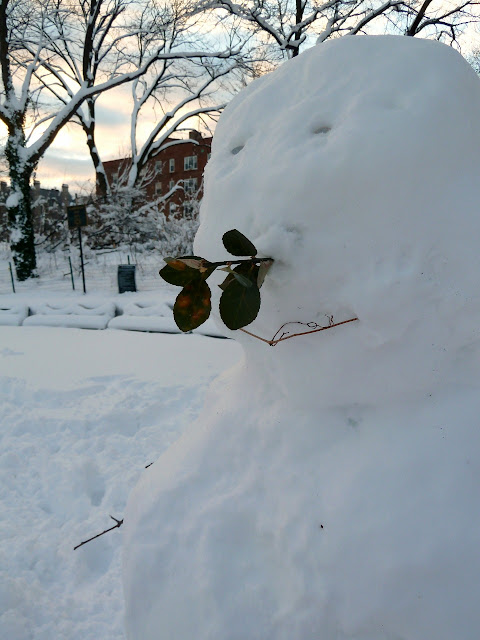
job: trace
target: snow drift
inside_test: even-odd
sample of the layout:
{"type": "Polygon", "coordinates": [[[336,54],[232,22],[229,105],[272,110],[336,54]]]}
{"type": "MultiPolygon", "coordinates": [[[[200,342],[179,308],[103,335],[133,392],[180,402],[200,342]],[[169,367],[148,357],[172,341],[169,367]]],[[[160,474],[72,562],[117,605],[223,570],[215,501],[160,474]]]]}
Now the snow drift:
{"type": "Polygon", "coordinates": [[[480,472],[479,387],[480,351],[479,234],[480,81],[458,53],[436,42],[389,36],[343,38],[315,47],[250,86],[231,102],[219,122],[208,167],[195,253],[215,261],[225,257],[220,236],[235,227],[252,240],[262,254],[276,260],[263,286],[261,313],[248,330],[269,339],[284,322],[336,322],[357,317],[356,323],[293,339],[271,348],[240,332],[232,334],[244,345],[244,363],[221,377],[211,389],[199,420],[144,476],[132,494],[126,514],[124,565],[127,636],[132,640],[246,640],[426,640],[477,639],[480,632],[480,559],[476,549],[480,524],[477,495],[480,472]]]}

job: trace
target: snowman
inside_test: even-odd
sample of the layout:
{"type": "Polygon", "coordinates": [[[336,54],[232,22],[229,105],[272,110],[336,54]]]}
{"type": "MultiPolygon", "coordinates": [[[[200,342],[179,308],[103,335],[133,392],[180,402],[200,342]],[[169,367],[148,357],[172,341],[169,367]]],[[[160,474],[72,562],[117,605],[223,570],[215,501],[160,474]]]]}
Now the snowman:
{"type": "Polygon", "coordinates": [[[125,519],[124,578],[128,640],[476,640],[480,635],[480,513],[479,492],[480,480],[480,81],[458,52],[436,42],[393,36],[344,37],[313,48],[249,85],[229,104],[218,124],[208,167],[195,253],[211,260],[228,259],[221,242],[223,232],[235,228],[247,236],[263,256],[275,259],[263,285],[261,311],[247,330],[268,339],[286,322],[291,333],[356,318],[353,322],[286,340],[272,347],[239,330],[229,334],[243,345],[244,359],[212,384],[197,422],[145,473],[130,498],[125,519]]]}

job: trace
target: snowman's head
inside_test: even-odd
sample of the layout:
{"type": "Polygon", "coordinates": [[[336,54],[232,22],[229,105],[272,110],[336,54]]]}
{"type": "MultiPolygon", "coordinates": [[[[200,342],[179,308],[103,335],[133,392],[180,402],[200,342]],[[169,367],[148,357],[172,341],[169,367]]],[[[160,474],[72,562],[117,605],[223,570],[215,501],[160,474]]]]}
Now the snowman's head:
{"type": "MultiPolygon", "coordinates": [[[[337,342],[349,332],[356,336],[351,348],[373,357],[381,346],[423,341],[432,326],[434,340],[449,340],[454,332],[454,319],[478,293],[480,218],[476,210],[480,197],[478,174],[480,163],[480,80],[458,53],[439,43],[395,36],[356,36],[318,45],[247,87],[230,103],[219,121],[206,174],[200,228],[195,241],[195,253],[213,261],[226,257],[221,242],[222,233],[235,227],[253,241],[261,254],[276,260],[262,288],[262,305],[258,318],[248,329],[269,339],[285,321],[326,323],[332,315],[335,322],[358,316],[358,326],[335,330],[335,339],[322,335],[309,337],[305,357],[336,360],[337,342]],[[326,342],[334,346],[329,357],[326,342]]],[[[248,349],[251,339],[235,332],[248,349]]]]}

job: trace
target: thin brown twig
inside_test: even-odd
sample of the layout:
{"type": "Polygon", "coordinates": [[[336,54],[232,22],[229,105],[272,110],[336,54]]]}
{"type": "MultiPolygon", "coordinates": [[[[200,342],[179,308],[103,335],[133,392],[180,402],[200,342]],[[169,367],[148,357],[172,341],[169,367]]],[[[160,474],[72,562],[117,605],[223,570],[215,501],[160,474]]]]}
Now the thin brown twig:
{"type": "Polygon", "coordinates": [[[270,340],[265,339],[243,328],[240,328],[240,332],[241,331],[255,338],[272,346],[272,341],[270,340]]]}
{"type": "Polygon", "coordinates": [[[358,318],[354,318],[333,324],[333,319],[331,316],[329,325],[315,328],[308,331],[300,332],[292,334],[282,333],[281,337],[277,339],[276,337],[284,327],[290,324],[306,324],[307,326],[311,323],[291,322],[286,323],[279,328],[270,341],[257,335],[243,328],[239,330],[274,347],[280,342],[292,338],[310,334],[322,331],[343,325],[351,322],[358,321],[358,318]]]}
{"type": "Polygon", "coordinates": [[[121,527],[124,521],[123,519],[119,520],[115,518],[112,516],[109,517],[117,523],[113,526],[94,536],[82,542],[73,548],[75,550],[87,543],[107,533],[108,532],[113,530],[113,529],[121,527]]]}

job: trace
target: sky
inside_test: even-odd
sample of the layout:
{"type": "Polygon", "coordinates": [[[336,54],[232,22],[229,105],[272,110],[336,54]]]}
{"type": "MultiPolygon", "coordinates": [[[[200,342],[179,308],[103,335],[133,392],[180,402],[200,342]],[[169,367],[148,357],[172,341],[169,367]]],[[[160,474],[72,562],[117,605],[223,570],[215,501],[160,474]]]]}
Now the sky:
{"type": "MultiPolygon", "coordinates": [[[[42,187],[60,189],[62,184],[68,184],[71,194],[82,194],[87,189],[92,189],[95,181],[95,176],[84,133],[80,126],[68,123],[60,132],[40,163],[36,173],[36,179],[40,181],[42,187]]],[[[130,117],[131,107],[129,87],[123,86],[106,93],[97,100],[97,147],[103,161],[109,160],[129,155],[130,117]]],[[[152,112],[142,117],[138,140],[142,142],[156,121],[155,114],[152,112]]],[[[190,126],[200,126],[194,119],[190,126]]],[[[7,134],[5,129],[3,135],[7,134]]]]}
{"type": "MultiPolygon", "coordinates": [[[[37,178],[44,187],[55,187],[60,188],[60,184],[68,184],[72,193],[80,192],[87,187],[88,180],[94,185],[95,175],[86,142],[85,134],[79,126],[70,123],[60,132],[39,166],[37,172],[37,178]]],[[[97,103],[97,147],[103,161],[128,155],[130,130],[129,125],[130,110],[129,91],[127,87],[122,87],[112,91],[99,99],[97,103]]],[[[152,114],[144,119],[142,130],[144,132],[154,124],[155,120],[152,114]]]]}

